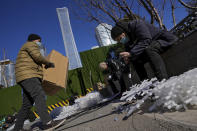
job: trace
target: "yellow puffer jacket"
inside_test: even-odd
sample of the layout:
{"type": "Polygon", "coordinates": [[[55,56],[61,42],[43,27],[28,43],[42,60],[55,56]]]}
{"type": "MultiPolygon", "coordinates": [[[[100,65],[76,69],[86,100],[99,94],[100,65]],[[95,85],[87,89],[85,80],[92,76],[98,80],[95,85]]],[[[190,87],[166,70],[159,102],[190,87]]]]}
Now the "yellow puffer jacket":
{"type": "Polygon", "coordinates": [[[43,73],[42,64],[46,65],[47,64],[50,62],[42,56],[40,52],[39,46],[34,42],[28,42],[24,44],[20,50],[17,57],[15,68],[16,81],[17,83],[29,78],[37,77],[42,79],[43,77],[43,73]]]}

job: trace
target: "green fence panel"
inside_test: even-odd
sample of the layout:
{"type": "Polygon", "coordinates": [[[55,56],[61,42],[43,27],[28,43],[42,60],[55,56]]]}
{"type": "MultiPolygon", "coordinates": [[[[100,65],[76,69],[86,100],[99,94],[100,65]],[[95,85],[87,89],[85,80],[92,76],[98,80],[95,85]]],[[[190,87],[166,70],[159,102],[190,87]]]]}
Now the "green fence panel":
{"type": "MultiPolygon", "coordinates": [[[[103,81],[103,77],[102,73],[99,68],[99,63],[105,60],[106,59],[106,55],[110,47],[108,45],[107,47],[103,47],[95,49],[82,52],[80,54],[81,59],[83,66],[82,68],[69,71],[68,74],[67,88],[65,89],[61,89],[58,93],[53,96],[47,96],[47,105],[50,105],[69,98],[70,97],[74,95],[82,95],[82,90],[80,82],[82,80],[86,89],[93,87],[96,83],[100,81],[102,82],[103,81]],[[81,75],[79,79],[79,71],[81,71],[81,75]]],[[[1,104],[0,112],[0,116],[3,116],[8,114],[12,114],[20,109],[22,103],[21,90],[20,86],[16,85],[18,86],[11,87],[4,89],[0,89],[0,106],[1,104]]]]}
{"type": "Polygon", "coordinates": [[[4,89],[0,89],[0,116],[10,114],[12,114],[20,109],[22,101],[21,93],[21,89],[20,86],[16,86],[7,88],[4,89]]]}

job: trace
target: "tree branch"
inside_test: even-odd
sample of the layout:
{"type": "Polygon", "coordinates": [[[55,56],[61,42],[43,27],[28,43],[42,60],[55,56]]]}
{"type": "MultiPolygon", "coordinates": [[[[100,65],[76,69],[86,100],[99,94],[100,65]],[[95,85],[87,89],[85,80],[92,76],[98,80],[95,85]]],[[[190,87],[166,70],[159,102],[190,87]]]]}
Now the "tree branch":
{"type": "Polygon", "coordinates": [[[123,4],[124,4],[128,12],[132,18],[130,19],[136,19],[137,18],[129,7],[129,6],[126,0],[123,0],[123,4]]]}
{"type": "Polygon", "coordinates": [[[153,12],[143,0],[139,0],[139,1],[144,7],[150,15],[151,17],[151,24],[155,23],[154,22],[154,13],[153,12]]]}
{"type": "Polygon", "coordinates": [[[182,0],[178,0],[181,4],[182,5],[187,8],[192,9],[197,9],[197,7],[193,7],[183,2],[182,0]]]}
{"type": "Polygon", "coordinates": [[[161,13],[161,20],[163,21],[164,12],[166,1],[167,0],[163,0],[162,8],[161,13]]]}
{"type": "Polygon", "coordinates": [[[162,22],[158,12],[157,11],[157,10],[154,6],[151,0],[146,0],[149,5],[154,13],[155,16],[157,21],[158,21],[160,28],[163,28],[163,22],[162,22]]]}
{"type": "Polygon", "coordinates": [[[109,13],[111,12],[109,12],[97,1],[92,2],[94,1],[90,1],[90,4],[96,8],[100,9],[101,11],[105,13],[110,17],[116,22],[118,20],[111,14],[109,13]],[[94,2],[95,2],[95,3],[94,4],[94,2]]]}
{"type": "Polygon", "coordinates": [[[175,6],[175,1],[171,0],[170,0],[171,4],[172,14],[173,22],[174,26],[176,26],[175,13],[174,12],[175,8],[174,4],[175,6]]]}

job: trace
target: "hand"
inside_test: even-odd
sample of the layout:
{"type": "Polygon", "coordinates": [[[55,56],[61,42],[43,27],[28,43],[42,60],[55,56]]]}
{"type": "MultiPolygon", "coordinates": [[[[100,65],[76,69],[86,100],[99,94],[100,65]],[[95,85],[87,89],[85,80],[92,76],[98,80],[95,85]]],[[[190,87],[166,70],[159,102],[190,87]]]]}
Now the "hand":
{"type": "Polygon", "coordinates": [[[121,52],[120,55],[123,59],[126,64],[130,63],[129,62],[129,57],[131,56],[129,52],[121,52]]]}
{"type": "Polygon", "coordinates": [[[129,63],[129,57],[127,57],[123,58],[123,59],[126,65],[127,64],[129,63]]]}
{"type": "Polygon", "coordinates": [[[107,63],[105,62],[101,62],[99,65],[100,69],[103,70],[107,70],[108,66],[107,68],[107,63]]]}
{"type": "Polygon", "coordinates": [[[131,56],[129,52],[128,52],[121,52],[119,55],[124,58],[132,57],[131,56]]]}
{"type": "Polygon", "coordinates": [[[46,65],[45,64],[45,69],[52,68],[56,67],[55,66],[54,63],[50,62],[46,65]]]}

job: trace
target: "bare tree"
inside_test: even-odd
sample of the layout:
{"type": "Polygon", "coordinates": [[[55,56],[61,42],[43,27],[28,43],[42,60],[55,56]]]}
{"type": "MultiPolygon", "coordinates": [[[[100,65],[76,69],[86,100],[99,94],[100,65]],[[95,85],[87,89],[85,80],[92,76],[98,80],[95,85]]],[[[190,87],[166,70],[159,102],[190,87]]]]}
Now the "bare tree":
{"type": "Polygon", "coordinates": [[[143,4],[142,5],[146,10],[149,14],[151,18],[151,24],[153,24],[155,19],[154,18],[154,13],[153,12],[145,2],[144,0],[138,0],[139,4],[143,4]]]}
{"type": "Polygon", "coordinates": [[[166,0],[163,0],[161,12],[161,19],[163,22],[164,13],[166,2],[166,0]]]}
{"type": "Polygon", "coordinates": [[[151,0],[146,0],[146,1],[150,7],[154,14],[155,18],[155,19],[159,24],[160,28],[163,28],[163,22],[162,22],[158,12],[156,8],[152,2],[151,0]]]}
{"type": "MultiPolygon", "coordinates": [[[[80,8],[87,14],[88,21],[95,21],[99,23],[107,22],[108,24],[109,22],[111,23],[119,21],[121,19],[127,18],[131,20],[136,19],[138,19],[140,15],[136,13],[135,7],[137,4],[137,2],[140,6],[141,10],[143,10],[145,9],[148,13],[151,20],[150,24],[151,23],[157,22],[160,28],[163,28],[164,26],[163,21],[161,17],[161,14],[159,14],[160,10],[161,9],[156,8],[152,0],[129,0],[131,1],[125,0],[74,0],[75,2],[78,6],[80,8]]],[[[163,5],[162,6],[164,11],[165,4],[166,4],[166,0],[162,0],[163,5]]]]}
{"type": "MultiPolygon", "coordinates": [[[[136,5],[139,5],[138,9],[141,10],[145,11],[149,14],[145,16],[147,22],[149,19],[151,24],[158,24],[160,28],[164,28],[165,26],[163,22],[165,20],[163,19],[165,14],[170,12],[171,11],[171,14],[174,26],[176,25],[175,12],[177,3],[179,2],[183,7],[192,9],[196,9],[197,7],[195,6],[191,6],[191,4],[188,4],[182,0],[168,0],[170,1],[165,0],[115,0],[74,0],[76,6],[78,4],[77,8],[81,8],[86,16],[86,20],[91,21],[95,21],[99,23],[113,23],[118,21],[122,19],[128,18],[129,20],[138,19],[137,15],[138,16],[142,17],[144,16],[136,12],[136,5]],[[170,2],[171,10],[168,9],[169,7],[169,2],[170,2]],[[155,4],[158,3],[158,5],[155,4]]],[[[74,14],[78,14],[80,13],[76,13],[74,14]]],[[[84,17],[85,15],[81,16],[84,17]]],[[[192,0],[190,1],[195,1],[193,0],[192,0]]]]}
{"type": "Polygon", "coordinates": [[[77,5],[87,14],[89,22],[90,21],[96,21],[100,23],[105,22],[103,21],[113,22],[117,22],[121,17],[122,19],[125,15],[130,19],[135,19],[135,15],[132,11],[129,6],[129,3],[125,0],[74,0],[77,5]]]}
{"type": "MultiPolygon", "coordinates": [[[[183,0],[179,0],[177,1],[189,11],[187,12],[193,12],[195,8],[196,10],[197,8],[197,0],[189,0],[186,2],[181,1],[183,0]]],[[[170,0],[171,8],[172,17],[174,26],[176,26],[175,13],[175,11],[176,7],[175,7],[177,0],[170,0]]]]}
{"type": "Polygon", "coordinates": [[[161,29],[162,27],[163,29],[163,25],[164,26],[161,18],[158,12],[158,11],[154,5],[152,1],[153,0],[138,0],[138,2],[140,2],[149,14],[151,18],[151,24],[155,23],[154,22],[155,19],[158,23],[161,29]]]}
{"type": "Polygon", "coordinates": [[[174,26],[176,26],[175,13],[174,14],[175,8],[175,4],[176,0],[170,0],[171,6],[171,11],[172,9],[171,13],[172,11],[172,17],[174,26]]]}
{"type": "MultiPolygon", "coordinates": [[[[185,7],[191,9],[197,9],[197,6],[191,6],[191,5],[186,3],[181,0],[177,0],[185,7]]],[[[192,0],[191,3],[195,2],[196,3],[197,3],[195,0],[192,0]]],[[[196,5],[197,4],[195,4],[195,5],[196,5]]]]}
{"type": "MultiPolygon", "coordinates": [[[[197,0],[189,0],[186,2],[189,6],[193,7],[197,7],[197,0]]],[[[196,11],[197,11],[197,8],[194,9],[188,8],[186,9],[189,14],[191,14],[196,11]]]]}

